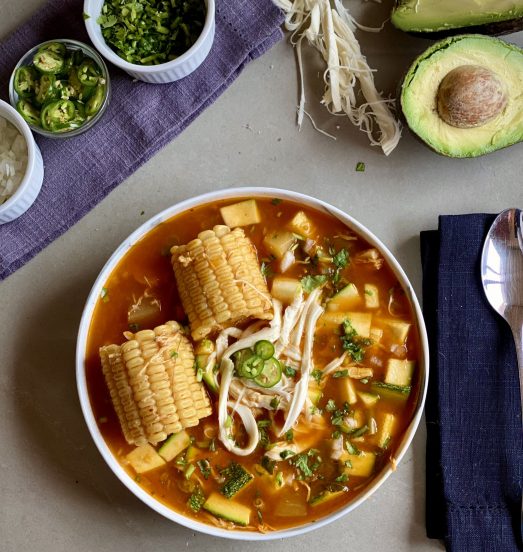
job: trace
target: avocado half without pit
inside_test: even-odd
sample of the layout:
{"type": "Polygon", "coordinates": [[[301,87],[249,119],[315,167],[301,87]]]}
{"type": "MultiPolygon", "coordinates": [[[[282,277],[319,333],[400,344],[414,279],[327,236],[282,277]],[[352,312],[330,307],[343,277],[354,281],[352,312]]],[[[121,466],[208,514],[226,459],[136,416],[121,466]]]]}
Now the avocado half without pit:
{"type": "Polygon", "coordinates": [[[478,33],[490,35],[498,35],[516,32],[523,29],[523,3],[519,0],[396,0],[391,17],[392,24],[399,29],[412,34],[436,39],[463,33],[478,33]]]}
{"type": "Polygon", "coordinates": [[[481,35],[463,35],[446,39],[435,44],[416,59],[408,71],[402,83],[399,98],[402,114],[408,126],[421,140],[438,153],[452,157],[476,157],[523,141],[523,50],[499,39],[481,35]]]}

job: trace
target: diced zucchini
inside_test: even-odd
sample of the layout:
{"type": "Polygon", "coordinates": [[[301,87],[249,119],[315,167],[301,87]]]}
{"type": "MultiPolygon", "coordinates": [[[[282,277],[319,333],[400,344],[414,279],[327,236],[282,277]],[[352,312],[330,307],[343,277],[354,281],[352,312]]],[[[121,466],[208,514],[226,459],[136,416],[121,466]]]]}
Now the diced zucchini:
{"type": "Polygon", "coordinates": [[[274,255],[278,259],[282,259],[285,254],[296,242],[296,238],[293,233],[286,231],[273,231],[266,235],[263,241],[264,244],[270,253],[274,255]]]}
{"type": "Polygon", "coordinates": [[[380,307],[379,299],[379,292],[378,287],[372,284],[366,283],[364,286],[364,290],[365,304],[366,308],[371,309],[375,309],[380,307]]]}
{"type": "Polygon", "coordinates": [[[171,435],[159,449],[158,453],[167,463],[173,459],[190,445],[191,441],[190,437],[184,429],[181,432],[171,435]]]}
{"type": "Polygon", "coordinates": [[[371,383],[371,388],[376,392],[382,397],[390,399],[405,400],[410,396],[411,386],[401,386],[390,384],[383,382],[378,382],[376,381],[371,383]]]}
{"type": "Polygon", "coordinates": [[[393,434],[394,429],[396,424],[396,417],[391,413],[383,413],[381,417],[378,422],[378,431],[376,435],[377,443],[380,448],[386,448],[393,434]]]}
{"type": "Polygon", "coordinates": [[[246,226],[259,223],[261,219],[256,200],[252,199],[251,200],[247,200],[220,208],[220,212],[226,225],[232,228],[242,226],[246,226]]]}
{"type": "Polygon", "coordinates": [[[350,477],[368,477],[373,473],[376,457],[375,453],[361,451],[359,455],[352,455],[346,452],[344,452],[340,458],[340,463],[343,468],[343,471],[350,477]],[[349,463],[346,464],[347,460],[349,463]]]}
{"type": "Polygon", "coordinates": [[[413,373],[415,365],[414,361],[396,359],[392,358],[388,360],[386,372],[384,380],[386,383],[399,386],[409,386],[411,383],[413,373]]]}
{"type": "Polygon", "coordinates": [[[351,283],[343,288],[338,292],[328,301],[326,309],[330,312],[334,312],[347,311],[360,305],[361,301],[361,297],[355,284],[351,283]]]}
{"type": "Polygon", "coordinates": [[[293,232],[301,236],[309,238],[314,234],[314,227],[312,223],[307,216],[303,211],[299,211],[293,218],[288,225],[288,228],[293,232]]]}
{"type": "Polygon", "coordinates": [[[198,458],[198,456],[202,454],[202,450],[193,445],[190,445],[187,450],[185,457],[187,463],[190,463],[194,461],[198,458]]]}
{"type": "Polygon", "coordinates": [[[271,292],[273,297],[279,300],[284,304],[291,304],[294,299],[296,294],[301,287],[300,281],[298,279],[281,276],[276,276],[273,280],[271,292]]]}
{"type": "Polygon", "coordinates": [[[379,399],[380,398],[378,394],[374,393],[373,393],[361,391],[357,393],[359,397],[363,402],[366,406],[372,406],[376,404],[379,399]]]}
{"type": "Polygon", "coordinates": [[[146,444],[137,447],[126,456],[127,461],[138,474],[144,473],[165,465],[165,461],[150,444],[146,444]]]}
{"type": "Polygon", "coordinates": [[[370,337],[370,331],[372,320],[372,314],[364,312],[325,312],[319,319],[318,324],[320,328],[323,324],[324,327],[336,327],[341,325],[345,320],[349,320],[352,326],[359,336],[366,338],[370,337]]]}
{"type": "Polygon", "coordinates": [[[382,328],[384,331],[384,338],[392,344],[403,345],[407,338],[411,325],[410,323],[392,318],[382,318],[375,320],[375,325],[382,328]]]}
{"type": "Polygon", "coordinates": [[[332,491],[326,490],[314,497],[309,500],[309,504],[312,506],[318,506],[324,504],[333,500],[340,497],[347,492],[343,490],[337,491],[332,491]]]}
{"type": "Polygon", "coordinates": [[[312,385],[309,386],[308,391],[308,396],[313,405],[317,406],[322,397],[323,394],[321,390],[318,386],[312,384],[312,385]]]}
{"type": "Polygon", "coordinates": [[[342,401],[346,402],[350,405],[355,404],[358,400],[358,399],[353,381],[349,377],[338,378],[338,387],[342,401]]]}
{"type": "Polygon", "coordinates": [[[242,526],[248,525],[250,521],[251,509],[243,504],[240,504],[217,493],[213,492],[207,499],[203,506],[205,510],[218,517],[242,526]]]}

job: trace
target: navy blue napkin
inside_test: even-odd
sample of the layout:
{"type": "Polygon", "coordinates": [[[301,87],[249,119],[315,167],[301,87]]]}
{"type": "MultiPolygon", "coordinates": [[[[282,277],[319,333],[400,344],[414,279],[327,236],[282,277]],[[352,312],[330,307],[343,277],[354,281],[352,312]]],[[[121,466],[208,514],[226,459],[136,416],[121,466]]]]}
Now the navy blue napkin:
{"type": "Polygon", "coordinates": [[[450,552],[512,552],[523,549],[520,533],[523,462],[523,440],[517,363],[514,343],[509,327],[489,306],[482,290],[479,269],[483,241],[493,220],[493,215],[476,214],[439,217],[439,231],[421,232],[421,251],[423,271],[423,301],[431,353],[429,386],[426,408],[427,436],[427,493],[426,514],[427,536],[444,540],[450,552]]]}

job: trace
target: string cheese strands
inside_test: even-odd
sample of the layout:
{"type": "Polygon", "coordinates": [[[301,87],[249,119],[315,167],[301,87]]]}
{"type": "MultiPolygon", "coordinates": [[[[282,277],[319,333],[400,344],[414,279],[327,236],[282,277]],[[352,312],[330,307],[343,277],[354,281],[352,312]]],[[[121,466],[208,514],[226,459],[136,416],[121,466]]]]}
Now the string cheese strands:
{"type": "Polygon", "coordinates": [[[401,126],[393,115],[389,106],[393,100],[384,99],[375,87],[373,72],[362,53],[354,32],[357,28],[374,32],[379,30],[357,24],[340,0],[334,0],[334,9],[329,0],[272,0],[285,14],[285,27],[294,33],[290,42],[296,47],[301,89],[297,120],[300,129],[305,115],[305,96],[301,42],[304,38],[318,50],[327,64],[325,75],[325,90],[322,102],[332,114],[345,114],[353,124],[368,135],[371,145],[380,146],[385,154],[389,155],[397,145],[401,136],[401,126]],[[358,105],[355,89],[357,81],[365,100],[364,104],[358,105]]]}

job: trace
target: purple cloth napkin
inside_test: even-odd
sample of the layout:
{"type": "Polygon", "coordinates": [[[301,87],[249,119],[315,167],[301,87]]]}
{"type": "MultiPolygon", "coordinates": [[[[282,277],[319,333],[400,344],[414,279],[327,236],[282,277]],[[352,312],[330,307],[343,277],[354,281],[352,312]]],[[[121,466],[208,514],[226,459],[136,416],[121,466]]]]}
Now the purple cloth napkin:
{"type": "MultiPolygon", "coordinates": [[[[182,80],[168,85],[155,85],[132,81],[128,75],[111,65],[112,98],[108,109],[101,120],[90,130],[75,138],[52,140],[36,136],[44,158],[45,176],[42,190],[34,205],[21,218],[0,227],[0,280],[6,278],[74,224],[119,184],[185,128],[231,84],[248,62],[260,56],[281,38],[282,13],[268,0],[216,0],[216,31],[214,43],[209,56],[195,72],[182,80]]],[[[76,0],[51,0],[0,45],[0,97],[7,101],[10,74],[20,57],[36,43],[55,38],[73,38],[90,44],[82,19],[83,2],[76,0]]]]}

